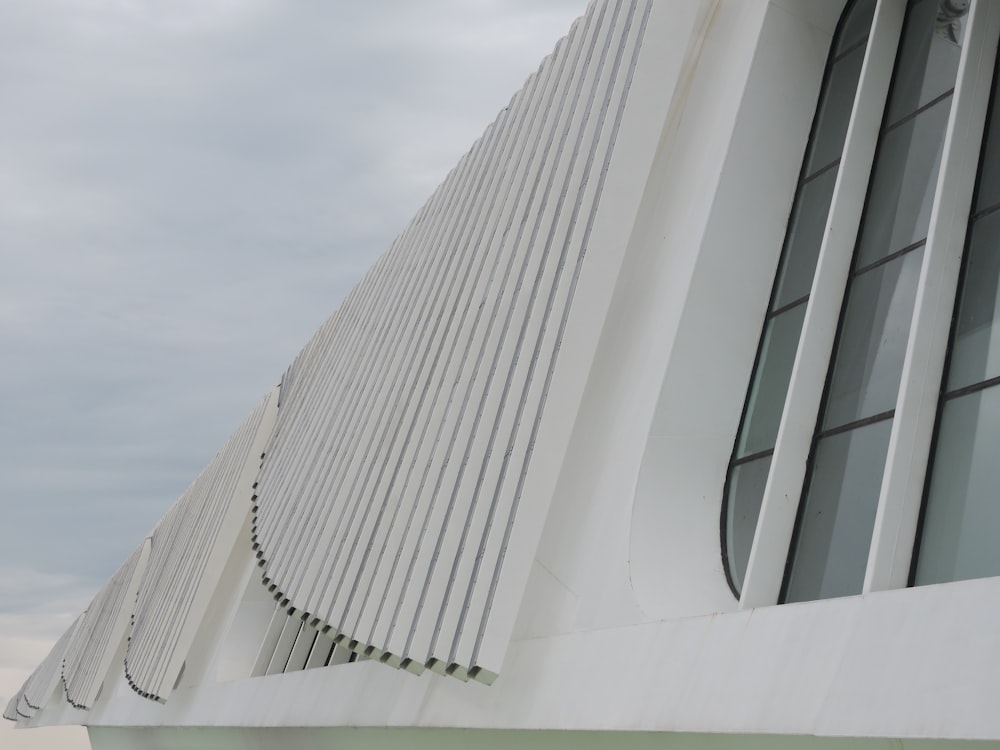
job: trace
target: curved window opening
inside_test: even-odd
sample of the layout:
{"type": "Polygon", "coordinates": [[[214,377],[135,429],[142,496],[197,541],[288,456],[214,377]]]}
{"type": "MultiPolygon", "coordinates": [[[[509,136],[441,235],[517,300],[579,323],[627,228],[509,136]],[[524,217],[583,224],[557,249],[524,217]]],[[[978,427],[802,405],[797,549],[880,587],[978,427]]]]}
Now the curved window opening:
{"type": "Polygon", "coordinates": [[[721,515],[721,541],[725,572],[730,588],[738,599],[743,583],[799,339],[849,123],[875,7],[875,0],[853,0],[845,9],[833,39],[816,112],[793,204],[783,247],[739,429],[726,480],[721,515]]]}
{"type": "Polygon", "coordinates": [[[922,265],[962,47],[965,13],[956,3],[922,0],[907,7],[890,89],[842,310],[791,548],[779,601],[801,601],[859,594],[863,588],[922,265]]]}
{"type": "Polygon", "coordinates": [[[994,456],[1000,433],[1000,138],[996,49],[1000,20],[993,4],[979,0],[884,0],[876,5],[859,0],[844,9],[833,44],[725,484],[720,531],[726,580],[744,607],[845,596],[904,586],[1000,575],[1000,549],[993,543],[1000,521],[996,492],[1000,476],[994,456]]]}

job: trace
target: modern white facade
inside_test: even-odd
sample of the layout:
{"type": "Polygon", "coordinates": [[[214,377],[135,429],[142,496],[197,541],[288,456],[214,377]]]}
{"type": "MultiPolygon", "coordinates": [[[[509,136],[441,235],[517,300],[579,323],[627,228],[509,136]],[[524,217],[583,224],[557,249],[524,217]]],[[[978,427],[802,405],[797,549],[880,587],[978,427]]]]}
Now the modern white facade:
{"type": "Polygon", "coordinates": [[[22,725],[85,724],[97,748],[458,746],[787,747],[950,747],[974,741],[999,742],[1000,475],[995,458],[1000,440],[1000,227],[1000,117],[993,117],[1000,2],[952,0],[596,0],[254,410],[12,700],[4,715],[22,725]]]}

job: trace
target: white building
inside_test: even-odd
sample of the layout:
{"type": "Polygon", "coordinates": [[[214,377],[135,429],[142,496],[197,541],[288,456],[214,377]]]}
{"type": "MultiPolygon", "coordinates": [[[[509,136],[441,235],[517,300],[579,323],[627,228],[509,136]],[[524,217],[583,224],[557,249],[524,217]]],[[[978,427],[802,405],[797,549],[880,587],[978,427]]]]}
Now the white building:
{"type": "Polygon", "coordinates": [[[95,748],[322,747],[938,748],[1000,738],[1000,311],[1000,117],[993,114],[1000,2],[989,0],[596,0],[242,425],[12,699],[4,715],[22,725],[85,724],[95,748]]]}

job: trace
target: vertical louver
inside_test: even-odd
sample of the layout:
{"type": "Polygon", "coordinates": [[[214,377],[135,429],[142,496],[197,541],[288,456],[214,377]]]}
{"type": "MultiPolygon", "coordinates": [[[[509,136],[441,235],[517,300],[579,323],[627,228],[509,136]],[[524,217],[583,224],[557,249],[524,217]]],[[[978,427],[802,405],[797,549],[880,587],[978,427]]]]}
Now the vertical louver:
{"type": "Polygon", "coordinates": [[[341,644],[393,664],[491,680],[500,665],[479,660],[484,642],[506,643],[510,633],[491,630],[490,613],[532,457],[535,439],[612,153],[650,5],[647,0],[594,3],[458,165],[418,215],[293,364],[283,382],[275,441],[264,462],[256,501],[254,539],[267,582],[285,607],[327,631],[341,644]]]}
{"type": "Polygon", "coordinates": [[[276,393],[272,391],[257,406],[243,424],[158,524],[152,535],[148,566],[138,591],[133,625],[125,656],[125,673],[130,685],[142,696],[164,701],[175,684],[188,651],[249,511],[249,499],[276,408],[276,393]]]}

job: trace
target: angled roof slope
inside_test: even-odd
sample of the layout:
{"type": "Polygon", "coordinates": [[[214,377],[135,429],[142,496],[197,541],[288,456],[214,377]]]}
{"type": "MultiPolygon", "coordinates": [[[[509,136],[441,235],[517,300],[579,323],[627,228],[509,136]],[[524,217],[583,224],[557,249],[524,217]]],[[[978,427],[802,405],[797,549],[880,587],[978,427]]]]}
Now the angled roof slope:
{"type": "MultiPolygon", "coordinates": [[[[275,440],[263,463],[255,509],[255,542],[266,580],[286,607],[332,633],[338,642],[393,664],[492,680],[501,664],[482,658],[483,644],[492,641],[491,653],[503,655],[510,627],[494,627],[490,617],[496,590],[511,556],[533,557],[534,549],[509,544],[535,451],[536,438],[615,143],[650,3],[640,0],[593,4],[463,159],[403,233],[301,354],[284,378],[275,440]]],[[[529,502],[547,505],[548,497],[532,497],[529,502]]]]}
{"type": "Polygon", "coordinates": [[[190,645],[205,613],[249,510],[249,500],[265,443],[271,432],[277,395],[273,391],[263,398],[222,449],[161,520],[152,534],[149,561],[138,591],[131,633],[125,655],[125,675],[134,690],[145,697],[165,701],[179,676],[190,645]]]}
{"type": "Polygon", "coordinates": [[[68,702],[76,708],[89,709],[96,699],[116,653],[127,633],[134,613],[137,591],[149,557],[150,541],[147,537],[95,597],[85,613],[66,651],[62,667],[62,677],[68,702]]]}

